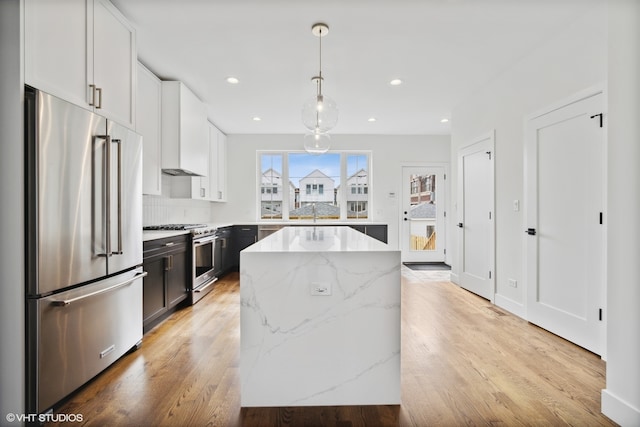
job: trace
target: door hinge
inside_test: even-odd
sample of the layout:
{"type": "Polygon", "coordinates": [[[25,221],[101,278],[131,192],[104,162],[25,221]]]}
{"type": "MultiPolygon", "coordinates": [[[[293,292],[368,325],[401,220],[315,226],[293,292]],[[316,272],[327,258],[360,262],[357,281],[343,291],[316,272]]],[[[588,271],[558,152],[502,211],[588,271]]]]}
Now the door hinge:
{"type": "Polygon", "coordinates": [[[492,158],[492,153],[491,151],[487,151],[486,153],[488,156],[489,160],[493,159],[492,158]]]}
{"type": "Polygon", "coordinates": [[[603,317],[602,318],[603,312],[603,311],[600,307],[599,312],[599,321],[602,321],[603,317]]]}
{"type": "Polygon", "coordinates": [[[489,218],[491,221],[492,217],[492,213],[490,210],[489,214],[489,218]]]}
{"type": "Polygon", "coordinates": [[[447,214],[446,210],[445,212],[444,210],[444,216],[446,219],[447,214]]]}
{"type": "Polygon", "coordinates": [[[489,271],[489,279],[493,278],[492,277],[492,273],[493,272],[489,271]]]}
{"type": "Polygon", "coordinates": [[[446,249],[444,249],[444,253],[446,256],[446,249]]]}
{"type": "Polygon", "coordinates": [[[603,223],[603,212],[600,212],[599,215],[599,224],[602,225],[603,223]]]}
{"type": "Polygon", "coordinates": [[[592,119],[598,117],[599,117],[599,127],[602,128],[603,126],[603,113],[598,113],[600,114],[596,114],[589,117],[592,119]]]}
{"type": "Polygon", "coordinates": [[[447,176],[445,173],[444,175],[444,180],[448,179],[447,178],[447,176]]]}

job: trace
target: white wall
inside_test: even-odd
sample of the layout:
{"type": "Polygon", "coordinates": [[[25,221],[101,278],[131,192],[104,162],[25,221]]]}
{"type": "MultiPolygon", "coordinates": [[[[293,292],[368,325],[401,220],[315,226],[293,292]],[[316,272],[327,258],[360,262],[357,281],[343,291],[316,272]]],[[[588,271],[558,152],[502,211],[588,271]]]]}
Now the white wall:
{"type": "MultiPolygon", "coordinates": [[[[455,108],[452,115],[451,155],[452,159],[451,183],[456,203],[457,199],[457,150],[495,129],[496,235],[496,304],[524,317],[524,298],[522,285],[515,288],[509,286],[508,279],[516,279],[519,284],[523,284],[523,242],[525,225],[523,221],[523,190],[524,117],[588,87],[604,83],[606,79],[606,11],[604,6],[592,8],[559,34],[550,35],[547,41],[531,52],[523,53],[523,59],[500,75],[468,99],[455,108]],[[513,200],[520,200],[521,211],[513,212],[513,200]]],[[[457,239],[450,239],[452,253],[452,271],[454,279],[459,272],[457,262],[457,239]]],[[[459,221],[454,205],[453,214],[449,216],[449,230],[456,230],[451,225],[459,221]]]]}
{"type": "MultiPolygon", "coordinates": [[[[372,150],[372,168],[370,176],[370,191],[373,203],[370,214],[374,222],[388,224],[389,245],[398,248],[399,207],[401,192],[401,164],[406,163],[427,162],[448,164],[450,153],[449,136],[333,135],[332,140],[332,150],[372,150]],[[388,198],[391,191],[396,194],[396,199],[388,198]]],[[[228,204],[212,205],[212,221],[253,222],[258,220],[256,209],[256,150],[303,150],[303,135],[229,135],[227,155],[228,163],[228,204]]]]}
{"type": "MultiPolygon", "coordinates": [[[[21,49],[21,13],[19,0],[1,0],[0,5],[0,129],[2,129],[2,139],[0,143],[0,198],[2,202],[0,224],[0,307],[0,425],[10,425],[5,416],[10,413],[19,414],[24,413],[25,403],[25,394],[24,379],[25,374],[24,307],[25,284],[24,267],[24,187],[22,114],[23,80],[21,49]]],[[[11,425],[20,425],[16,422],[11,425]]]]}
{"type": "Polygon", "coordinates": [[[602,394],[602,412],[622,426],[640,426],[640,165],[640,3],[636,0],[610,0],[609,5],[609,55],[608,82],[609,104],[608,127],[608,235],[607,348],[606,388],[602,394]]]}

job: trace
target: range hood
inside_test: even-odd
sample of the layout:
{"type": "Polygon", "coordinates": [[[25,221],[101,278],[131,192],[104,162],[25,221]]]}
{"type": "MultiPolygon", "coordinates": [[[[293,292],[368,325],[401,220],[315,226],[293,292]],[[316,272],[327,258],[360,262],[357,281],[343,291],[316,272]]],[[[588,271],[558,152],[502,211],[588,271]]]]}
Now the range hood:
{"type": "Polygon", "coordinates": [[[204,176],[185,169],[165,168],[163,168],[162,171],[165,174],[173,176],[188,176],[193,177],[204,176]]]}
{"type": "Polygon", "coordinates": [[[174,176],[207,176],[209,167],[208,163],[209,155],[209,137],[208,132],[206,106],[184,83],[177,81],[162,81],[162,173],[174,176]]]}

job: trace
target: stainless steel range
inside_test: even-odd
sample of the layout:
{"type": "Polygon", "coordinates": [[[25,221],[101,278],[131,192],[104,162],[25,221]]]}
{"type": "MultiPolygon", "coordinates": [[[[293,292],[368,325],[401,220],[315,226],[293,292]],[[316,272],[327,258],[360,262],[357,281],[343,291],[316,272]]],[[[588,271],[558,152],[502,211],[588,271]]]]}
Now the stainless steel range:
{"type": "Polygon", "coordinates": [[[218,280],[217,273],[219,270],[216,260],[220,260],[219,254],[220,250],[217,231],[215,227],[212,227],[205,224],[163,224],[165,225],[145,226],[143,230],[189,230],[192,236],[192,246],[193,250],[192,255],[193,264],[192,271],[191,300],[192,304],[196,303],[213,289],[213,284],[218,280]]]}

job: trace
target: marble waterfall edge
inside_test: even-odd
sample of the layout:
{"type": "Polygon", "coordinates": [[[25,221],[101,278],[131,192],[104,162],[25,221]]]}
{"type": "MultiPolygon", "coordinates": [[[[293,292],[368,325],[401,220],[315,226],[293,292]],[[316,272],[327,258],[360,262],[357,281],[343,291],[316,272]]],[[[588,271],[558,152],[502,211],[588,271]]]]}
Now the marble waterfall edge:
{"type": "Polygon", "coordinates": [[[377,250],[373,251],[323,251],[293,252],[243,251],[241,255],[241,354],[240,365],[242,406],[376,405],[400,403],[400,253],[396,251],[377,250]],[[312,295],[312,291],[318,287],[329,289],[323,295],[312,295]]]}

